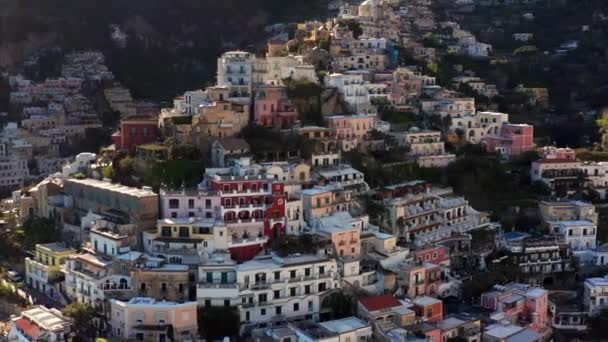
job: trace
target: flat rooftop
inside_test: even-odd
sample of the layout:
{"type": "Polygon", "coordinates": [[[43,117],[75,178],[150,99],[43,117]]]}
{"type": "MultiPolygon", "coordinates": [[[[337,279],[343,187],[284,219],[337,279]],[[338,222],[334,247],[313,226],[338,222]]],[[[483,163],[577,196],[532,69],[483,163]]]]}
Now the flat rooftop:
{"type": "Polygon", "coordinates": [[[52,242],[54,243],[38,244],[39,248],[40,247],[50,250],[51,252],[60,253],[72,251],[76,252],[73,248],[69,248],[64,245],[63,243],[59,242],[52,242]]]}
{"type": "Polygon", "coordinates": [[[113,183],[106,181],[99,180],[87,178],[88,179],[69,179],[65,181],[68,183],[72,183],[106,190],[122,194],[141,198],[146,197],[159,196],[151,190],[125,186],[121,184],[113,183]]]}
{"type": "Polygon", "coordinates": [[[333,332],[340,333],[340,334],[353,331],[367,327],[371,327],[371,325],[356,317],[348,317],[346,318],[323,322],[319,324],[333,332]]]}

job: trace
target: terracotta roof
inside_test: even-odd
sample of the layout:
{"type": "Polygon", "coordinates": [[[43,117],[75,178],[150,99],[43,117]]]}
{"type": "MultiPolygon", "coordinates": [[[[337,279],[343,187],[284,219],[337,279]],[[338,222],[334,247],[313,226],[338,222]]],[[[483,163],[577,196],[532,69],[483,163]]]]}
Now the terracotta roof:
{"type": "Polygon", "coordinates": [[[564,163],[578,163],[578,161],[574,159],[571,159],[560,158],[556,159],[541,159],[537,161],[538,163],[545,164],[564,163]]]}
{"type": "Polygon", "coordinates": [[[396,298],[389,294],[385,294],[387,295],[382,295],[367,297],[360,300],[361,304],[369,311],[375,311],[384,309],[388,308],[397,307],[403,305],[396,298]]]}
{"type": "Polygon", "coordinates": [[[41,332],[38,326],[34,324],[28,320],[24,318],[21,318],[15,321],[15,323],[16,327],[25,333],[25,334],[34,339],[38,338],[41,332]]]}

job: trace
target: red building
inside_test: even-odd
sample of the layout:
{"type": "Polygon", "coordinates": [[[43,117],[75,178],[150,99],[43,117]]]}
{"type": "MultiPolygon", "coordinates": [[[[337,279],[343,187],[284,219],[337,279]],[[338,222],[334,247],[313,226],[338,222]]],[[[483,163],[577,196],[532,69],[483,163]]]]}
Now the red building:
{"type": "Polygon", "coordinates": [[[120,129],[112,135],[113,142],[117,151],[120,150],[134,151],[136,146],[155,142],[159,139],[158,121],[155,117],[144,115],[133,115],[128,117],[123,118],[120,123],[120,129]]]}
{"type": "Polygon", "coordinates": [[[229,249],[234,260],[241,261],[250,259],[264,249],[265,245],[275,237],[285,234],[285,201],[284,184],[261,176],[224,176],[216,175],[208,181],[209,189],[219,192],[220,196],[221,214],[228,231],[232,238],[229,243],[229,249]]]}
{"type": "Polygon", "coordinates": [[[414,305],[414,311],[416,312],[416,316],[421,318],[425,321],[434,323],[443,320],[443,302],[440,300],[432,297],[424,296],[414,298],[412,302],[414,305]]]}
{"type": "Polygon", "coordinates": [[[424,262],[428,262],[444,266],[449,266],[450,262],[449,252],[447,247],[443,246],[437,246],[435,247],[431,247],[418,250],[412,252],[414,259],[418,261],[422,264],[424,262]]]}

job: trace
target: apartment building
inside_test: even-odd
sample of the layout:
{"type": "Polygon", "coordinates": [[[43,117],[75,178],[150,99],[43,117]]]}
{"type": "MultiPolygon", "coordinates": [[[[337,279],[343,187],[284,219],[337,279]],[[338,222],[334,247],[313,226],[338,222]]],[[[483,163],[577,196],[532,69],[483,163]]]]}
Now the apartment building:
{"type": "Polygon", "coordinates": [[[110,301],[111,309],[111,316],[110,323],[112,335],[122,339],[162,342],[172,339],[176,341],[188,341],[193,339],[198,335],[197,314],[197,306],[196,302],[179,303],[167,301],[159,301],[146,297],[135,297],[126,302],[113,299],[110,301]]]}
{"type": "Polygon", "coordinates": [[[407,147],[411,150],[407,153],[417,159],[418,167],[445,167],[456,159],[455,154],[449,154],[445,152],[445,144],[441,138],[441,132],[437,131],[423,130],[416,128],[412,128],[408,131],[400,132],[392,132],[388,133],[395,138],[398,146],[403,147],[407,147]]]}
{"type": "Polygon", "coordinates": [[[590,316],[596,316],[601,313],[602,310],[608,309],[608,276],[603,277],[599,277],[587,278],[584,283],[584,287],[583,302],[585,308],[588,312],[590,316]]]}
{"type": "Polygon", "coordinates": [[[29,176],[29,170],[27,160],[12,156],[0,158],[0,190],[8,192],[13,190],[22,188],[29,176]]]}
{"type": "Polygon", "coordinates": [[[540,237],[530,237],[524,234],[512,233],[505,236],[505,245],[507,250],[511,253],[510,262],[516,265],[522,273],[521,280],[531,284],[537,284],[550,283],[555,281],[555,275],[562,272],[570,271],[572,267],[571,264],[572,252],[568,244],[560,238],[554,236],[540,237]]]}
{"type": "Polygon", "coordinates": [[[545,332],[549,328],[548,307],[548,291],[542,288],[532,286],[525,284],[512,283],[505,285],[495,285],[493,290],[482,294],[481,299],[481,303],[484,308],[495,310],[490,319],[498,322],[506,320],[513,324],[525,324],[525,326],[539,333],[545,332]]]}
{"type": "Polygon", "coordinates": [[[393,73],[391,83],[391,97],[393,104],[397,106],[404,105],[411,105],[421,97],[423,88],[429,86],[433,86],[437,83],[435,77],[423,75],[418,71],[402,67],[398,67],[393,73]]]}
{"type": "Polygon", "coordinates": [[[37,244],[35,250],[34,256],[25,258],[25,279],[28,286],[45,295],[54,300],[60,301],[63,288],[63,275],[61,268],[70,254],[76,253],[76,250],[66,247],[60,243],[50,243],[46,244],[37,244]]]}
{"type": "Polygon", "coordinates": [[[180,190],[160,189],[160,213],[161,217],[174,219],[195,218],[218,219],[221,217],[221,203],[219,193],[214,191],[194,190],[180,190]]]}
{"type": "Polygon", "coordinates": [[[307,341],[366,341],[372,339],[372,325],[358,318],[353,316],[335,320],[318,323],[309,321],[295,322],[290,322],[284,327],[255,329],[252,334],[255,342],[273,342],[298,341],[302,340],[307,341]]]}
{"type": "Polygon", "coordinates": [[[361,230],[367,226],[367,217],[363,218],[354,218],[347,212],[337,212],[330,216],[317,218],[313,220],[312,226],[316,233],[330,239],[338,256],[359,257],[361,252],[361,242],[360,240],[361,230]]]}
{"type": "Polygon", "coordinates": [[[581,162],[570,159],[539,159],[531,163],[530,177],[532,182],[541,182],[546,185],[550,189],[552,193],[558,196],[563,196],[575,193],[584,186],[584,175],[581,169],[581,162]]]}
{"type": "Polygon", "coordinates": [[[255,59],[255,55],[251,53],[242,51],[231,51],[225,53],[218,58],[217,69],[217,85],[223,87],[228,87],[229,91],[229,95],[228,99],[235,101],[242,104],[248,104],[252,94],[253,70],[253,66],[255,59]]]}
{"type": "Polygon", "coordinates": [[[147,115],[132,115],[121,118],[119,131],[112,135],[112,140],[115,146],[116,150],[126,150],[132,153],[137,146],[157,142],[160,136],[160,133],[158,129],[158,119],[147,115]]]}
{"type": "Polygon", "coordinates": [[[495,136],[500,134],[503,124],[508,123],[509,115],[504,113],[492,112],[479,112],[475,113],[452,117],[452,123],[450,130],[457,135],[462,135],[463,138],[472,143],[481,143],[482,139],[488,136],[495,136]]]}
{"type": "Polygon", "coordinates": [[[173,259],[169,260],[154,256],[142,256],[133,266],[130,270],[132,287],[139,296],[144,296],[158,300],[182,302],[189,300],[190,296],[190,274],[188,265],[172,263],[178,261],[173,259]]]}
{"type": "Polygon", "coordinates": [[[371,108],[371,103],[368,89],[366,85],[367,82],[363,80],[363,75],[361,74],[350,73],[346,74],[338,73],[332,73],[325,77],[325,82],[326,87],[332,87],[337,89],[340,94],[344,97],[344,101],[349,104],[352,110],[357,113],[367,113],[371,108]]]}
{"type": "Polygon", "coordinates": [[[40,305],[24,311],[18,316],[11,319],[10,324],[11,328],[7,340],[12,342],[13,341],[23,342],[40,341],[57,342],[68,341],[72,328],[72,323],[70,319],[66,317],[58,310],[54,308],[50,309],[40,305]]]}
{"type": "Polygon", "coordinates": [[[298,114],[295,107],[291,101],[287,96],[287,90],[286,86],[264,85],[257,88],[256,92],[254,112],[254,122],[258,125],[265,127],[270,127],[291,128],[298,119],[298,114]]]}
{"type": "Polygon", "coordinates": [[[302,195],[304,220],[310,225],[315,218],[330,216],[333,212],[346,211],[352,212],[357,209],[357,205],[354,199],[352,191],[347,191],[339,189],[335,186],[331,185],[325,186],[317,186],[313,188],[303,190],[302,195]]]}
{"type": "MultiPolygon", "coordinates": [[[[222,222],[213,219],[199,218],[166,218],[158,221],[157,228],[143,232],[143,239],[144,251],[152,255],[162,256],[168,261],[195,267],[200,261],[199,253],[203,252],[208,253],[212,252],[217,249],[222,250],[228,249],[232,238],[227,232],[227,229],[222,222]]],[[[268,240],[259,238],[263,243],[268,240]]]]}
{"type": "Polygon", "coordinates": [[[133,241],[137,241],[137,234],[148,228],[155,227],[159,212],[158,205],[158,195],[152,191],[148,186],[140,189],[112,183],[108,180],[82,179],[68,179],[64,181],[64,192],[70,198],[74,209],[83,215],[88,212],[91,211],[116,217],[119,220],[123,220],[132,225],[133,231],[129,233],[133,241]]]}
{"type": "Polygon", "coordinates": [[[560,234],[573,251],[596,249],[596,243],[597,225],[589,221],[580,220],[578,221],[565,221],[559,222],[558,230],[558,234],[560,234]]]}
{"type": "Polygon", "coordinates": [[[341,164],[335,166],[330,166],[326,168],[318,169],[313,172],[318,181],[328,185],[333,185],[339,188],[347,190],[351,190],[356,193],[367,192],[370,188],[364,177],[364,173],[355,169],[349,165],[341,164]]]}
{"type": "Polygon", "coordinates": [[[250,329],[255,327],[279,324],[287,320],[304,319],[318,321],[322,299],[331,290],[340,288],[340,277],[336,261],[325,256],[309,255],[291,255],[283,257],[274,254],[257,257],[241,264],[237,264],[216,254],[200,265],[197,298],[200,305],[238,305],[242,329],[250,329]]]}
{"type": "Polygon", "coordinates": [[[416,316],[421,318],[425,321],[433,323],[434,322],[439,322],[443,320],[443,302],[440,300],[433,297],[427,296],[419,296],[411,299],[416,316]]]}
{"type": "Polygon", "coordinates": [[[494,134],[486,135],[481,141],[485,147],[487,152],[492,153],[498,153],[505,157],[512,157],[520,155],[525,152],[533,150],[533,135],[534,127],[526,124],[519,124],[503,123],[498,134],[494,134]]]}
{"type": "Polygon", "coordinates": [[[422,111],[430,115],[439,115],[443,117],[449,116],[453,118],[456,117],[470,115],[475,113],[475,103],[474,98],[462,98],[449,95],[438,94],[433,99],[424,99],[420,100],[421,108],[422,111]]]}
{"type": "Polygon", "coordinates": [[[463,233],[471,230],[489,226],[489,221],[486,215],[473,209],[463,197],[453,196],[451,188],[434,188],[429,185],[425,186],[419,182],[408,182],[387,187],[394,197],[383,200],[389,211],[389,220],[394,234],[422,246],[446,237],[451,236],[453,232],[463,233]]]}
{"type": "Polygon", "coordinates": [[[357,304],[357,315],[368,322],[392,322],[401,327],[407,326],[415,323],[416,314],[411,303],[399,300],[391,295],[386,294],[384,295],[379,295],[366,297],[359,300],[357,304]]]}
{"type": "MultiPolygon", "coordinates": [[[[106,296],[114,292],[111,285],[112,274],[111,269],[111,261],[89,253],[72,254],[67,258],[64,269],[65,277],[65,290],[67,297],[74,301],[91,305],[99,311],[104,311],[105,308],[104,303],[106,296]],[[107,279],[110,286],[105,286],[107,279]]],[[[116,282],[123,285],[123,290],[130,288],[127,277],[122,277],[116,282]]]]}

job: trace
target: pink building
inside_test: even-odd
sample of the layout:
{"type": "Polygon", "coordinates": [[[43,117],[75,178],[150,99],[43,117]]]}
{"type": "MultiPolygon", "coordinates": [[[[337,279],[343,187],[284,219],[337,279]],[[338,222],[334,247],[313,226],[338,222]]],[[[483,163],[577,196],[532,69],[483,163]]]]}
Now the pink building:
{"type": "Polygon", "coordinates": [[[297,111],[291,101],[288,99],[285,86],[265,85],[260,88],[256,94],[254,113],[254,120],[256,124],[266,127],[290,127],[297,121],[298,117],[297,111]]]}
{"type": "Polygon", "coordinates": [[[524,124],[518,124],[504,123],[501,127],[498,135],[489,135],[482,139],[482,143],[486,146],[486,151],[490,153],[499,152],[501,155],[510,157],[519,155],[533,149],[533,133],[534,129],[532,125],[524,124]]]}
{"type": "Polygon", "coordinates": [[[481,299],[481,303],[484,308],[495,310],[491,317],[494,321],[509,320],[513,324],[517,324],[523,321],[527,323],[528,327],[538,332],[543,332],[547,330],[548,326],[548,291],[539,287],[535,287],[525,284],[512,283],[504,286],[496,285],[495,290],[482,294],[481,299]]]}

